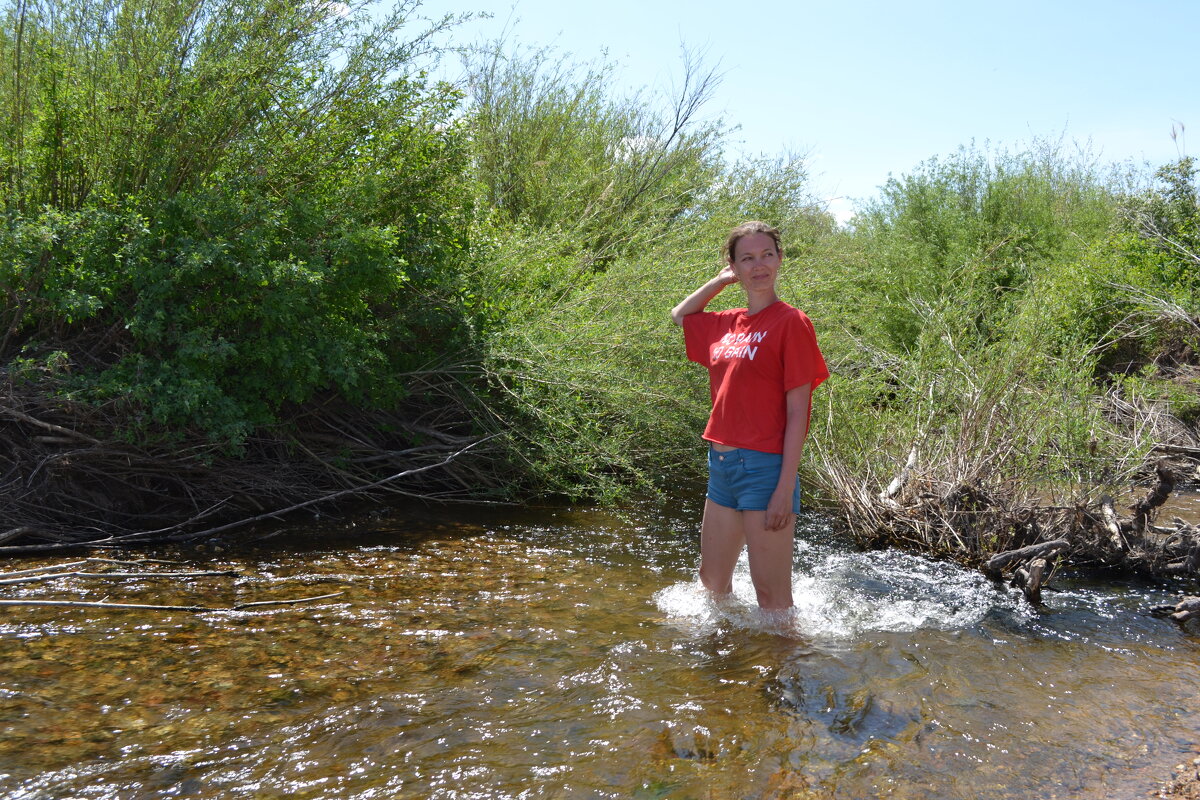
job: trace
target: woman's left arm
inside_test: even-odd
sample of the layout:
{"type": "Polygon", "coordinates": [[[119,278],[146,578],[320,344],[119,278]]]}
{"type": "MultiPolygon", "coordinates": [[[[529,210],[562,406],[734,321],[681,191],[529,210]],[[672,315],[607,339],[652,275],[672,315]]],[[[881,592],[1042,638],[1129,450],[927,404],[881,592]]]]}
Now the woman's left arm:
{"type": "Polygon", "coordinates": [[[786,416],[780,477],[768,505],[765,522],[767,530],[783,529],[787,524],[792,513],[792,495],[799,463],[809,428],[812,385],[811,383],[789,390],[786,394],[786,416]]]}

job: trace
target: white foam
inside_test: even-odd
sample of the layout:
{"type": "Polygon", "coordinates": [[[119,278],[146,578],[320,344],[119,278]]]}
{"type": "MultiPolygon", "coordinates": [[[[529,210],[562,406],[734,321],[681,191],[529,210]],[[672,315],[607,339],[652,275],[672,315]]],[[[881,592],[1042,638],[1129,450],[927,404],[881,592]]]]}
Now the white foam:
{"type": "Polygon", "coordinates": [[[892,551],[865,553],[820,553],[801,550],[801,559],[793,573],[793,609],[787,612],[763,612],[758,608],[744,553],[735,570],[731,597],[715,599],[696,581],[672,585],[655,594],[656,606],[674,623],[696,634],[727,627],[817,639],[853,640],[874,632],[902,632],[925,628],[952,630],[973,626],[992,610],[1000,607],[1010,612],[1024,613],[1019,600],[997,589],[979,573],[892,551]]]}

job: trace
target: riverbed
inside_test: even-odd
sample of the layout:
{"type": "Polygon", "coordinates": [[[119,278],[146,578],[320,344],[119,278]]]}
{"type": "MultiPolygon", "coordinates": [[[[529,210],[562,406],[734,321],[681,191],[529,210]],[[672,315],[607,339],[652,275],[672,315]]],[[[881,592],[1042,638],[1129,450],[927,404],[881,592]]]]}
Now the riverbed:
{"type": "MultiPolygon", "coordinates": [[[[7,798],[931,798],[1116,798],[1145,796],[1164,776],[1164,766],[1191,759],[1200,736],[1200,630],[1148,616],[1149,607],[1179,599],[1181,586],[1054,577],[1042,610],[975,573],[896,552],[856,553],[817,515],[802,517],[794,566],[796,612],[785,618],[760,615],[742,563],[732,601],[715,606],[695,582],[699,506],[629,510],[417,508],[367,520],[322,522],[206,548],[139,552],[140,570],[232,570],[237,576],[109,581],[75,577],[5,589],[5,597],[234,607],[238,603],[339,595],[316,602],[203,612],[20,607],[0,609],[0,796],[7,798]]],[[[9,569],[48,565],[66,558],[11,561],[9,569]]]]}

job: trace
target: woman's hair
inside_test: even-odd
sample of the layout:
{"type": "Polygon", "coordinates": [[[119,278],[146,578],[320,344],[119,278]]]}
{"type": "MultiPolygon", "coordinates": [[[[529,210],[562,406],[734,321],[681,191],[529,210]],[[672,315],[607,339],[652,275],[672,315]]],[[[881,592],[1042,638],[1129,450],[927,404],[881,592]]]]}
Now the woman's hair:
{"type": "Polygon", "coordinates": [[[775,228],[762,221],[747,221],[732,229],[727,237],[724,247],[724,255],[727,260],[732,260],[737,242],[744,236],[763,232],[771,237],[780,256],[784,255],[780,239],[780,232],[775,228]]]}

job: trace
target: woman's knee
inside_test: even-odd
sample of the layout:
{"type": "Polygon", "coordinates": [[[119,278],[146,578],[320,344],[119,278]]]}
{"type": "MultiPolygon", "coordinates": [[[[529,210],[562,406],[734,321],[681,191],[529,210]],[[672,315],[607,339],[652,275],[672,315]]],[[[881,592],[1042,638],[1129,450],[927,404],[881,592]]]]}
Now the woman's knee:
{"type": "Polygon", "coordinates": [[[793,602],[790,581],[781,583],[777,582],[755,582],[756,599],[761,609],[783,609],[793,607],[793,602]]]}
{"type": "Polygon", "coordinates": [[[726,565],[715,566],[709,561],[702,559],[699,571],[699,575],[702,585],[711,592],[720,595],[732,594],[732,569],[725,569],[726,565]]]}

